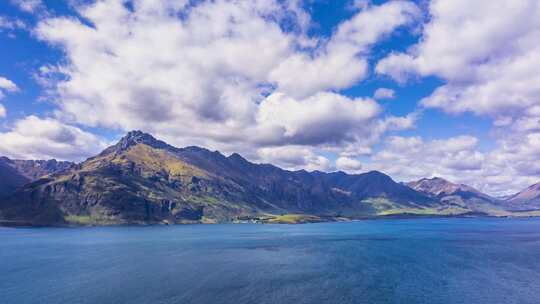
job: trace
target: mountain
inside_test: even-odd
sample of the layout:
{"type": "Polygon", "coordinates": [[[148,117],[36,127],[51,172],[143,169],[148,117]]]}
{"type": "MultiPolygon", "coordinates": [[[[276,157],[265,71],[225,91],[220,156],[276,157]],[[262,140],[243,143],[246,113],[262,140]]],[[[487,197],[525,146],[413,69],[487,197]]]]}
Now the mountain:
{"type": "Polygon", "coordinates": [[[71,168],[75,164],[70,162],[51,160],[12,160],[6,157],[0,157],[0,197],[6,196],[14,192],[18,188],[43,176],[59,171],[65,170],[71,168]]]}
{"type": "Polygon", "coordinates": [[[435,177],[433,178],[424,178],[417,181],[409,182],[406,185],[415,190],[439,200],[443,203],[461,208],[468,209],[475,212],[479,212],[491,214],[505,213],[505,207],[502,201],[483,193],[472,187],[464,184],[456,184],[439,177],[435,177]]]}
{"type": "Polygon", "coordinates": [[[508,204],[513,207],[519,209],[536,209],[540,208],[540,183],[537,183],[515,194],[510,196],[505,199],[508,204]]]}
{"type": "Polygon", "coordinates": [[[115,145],[106,149],[98,155],[65,170],[54,173],[25,185],[0,203],[0,215],[5,221],[38,225],[93,224],[194,223],[225,222],[244,220],[265,220],[290,214],[307,216],[289,216],[284,218],[317,218],[360,217],[411,213],[418,214],[447,214],[464,213],[468,210],[445,206],[436,199],[393,181],[389,176],[377,171],[353,175],[340,172],[331,173],[284,170],[269,164],[253,164],[236,153],[227,157],[218,152],[196,147],[176,148],[141,131],[131,131],[115,145]]]}
{"type": "Polygon", "coordinates": [[[0,157],[0,197],[3,197],[12,193],[18,188],[31,181],[19,172],[15,167],[12,162],[12,161],[5,157],[0,157]]]}
{"type": "Polygon", "coordinates": [[[58,161],[54,159],[49,160],[12,160],[13,163],[18,172],[27,178],[32,181],[36,180],[44,176],[57,172],[69,169],[75,165],[75,163],[67,161],[58,161]]]}

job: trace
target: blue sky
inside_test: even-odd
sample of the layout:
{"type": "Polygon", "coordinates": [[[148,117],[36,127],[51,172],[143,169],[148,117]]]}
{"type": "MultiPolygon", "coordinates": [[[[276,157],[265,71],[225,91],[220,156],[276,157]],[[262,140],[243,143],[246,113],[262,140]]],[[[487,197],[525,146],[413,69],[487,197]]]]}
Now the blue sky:
{"type": "Polygon", "coordinates": [[[512,192],[536,181],[540,168],[529,164],[536,160],[539,93],[529,83],[535,80],[540,70],[535,57],[540,48],[537,19],[540,9],[534,0],[518,3],[500,0],[492,6],[484,1],[401,1],[259,0],[249,4],[239,1],[196,1],[142,0],[66,1],[11,0],[0,2],[0,154],[15,158],[51,158],[84,160],[132,129],[147,131],[176,145],[202,145],[226,153],[239,152],[255,162],[270,162],[291,169],[358,172],[381,170],[401,181],[441,175],[455,182],[464,182],[496,195],[512,192]],[[385,89],[391,97],[376,96],[379,89],[385,89]],[[512,27],[518,18],[531,23],[512,27]],[[509,46],[519,39],[519,48],[509,46]]]}

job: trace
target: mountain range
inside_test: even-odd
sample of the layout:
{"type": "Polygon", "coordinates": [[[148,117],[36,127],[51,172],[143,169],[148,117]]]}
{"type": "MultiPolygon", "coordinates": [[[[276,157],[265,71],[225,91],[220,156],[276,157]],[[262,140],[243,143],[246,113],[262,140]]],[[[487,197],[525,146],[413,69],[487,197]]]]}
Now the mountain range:
{"type": "Polygon", "coordinates": [[[49,160],[12,160],[6,157],[0,157],[0,197],[2,197],[10,194],[20,187],[39,178],[59,171],[66,170],[74,166],[75,163],[63,161],[49,160]]]}
{"type": "Polygon", "coordinates": [[[457,185],[440,178],[424,179],[406,184],[398,183],[384,173],[373,171],[361,174],[349,174],[342,172],[288,171],[269,164],[254,164],[236,153],[228,156],[196,146],[177,148],[140,131],[132,131],[111,147],[79,164],[54,161],[25,161],[0,158],[0,225],[81,225],[206,223],[250,221],[261,222],[306,222],[388,216],[435,215],[439,216],[478,215],[514,215],[512,209],[531,210],[529,202],[539,200],[538,187],[524,194],[513,196],[507,201],[498,200],[465,185],[457,185]]]}

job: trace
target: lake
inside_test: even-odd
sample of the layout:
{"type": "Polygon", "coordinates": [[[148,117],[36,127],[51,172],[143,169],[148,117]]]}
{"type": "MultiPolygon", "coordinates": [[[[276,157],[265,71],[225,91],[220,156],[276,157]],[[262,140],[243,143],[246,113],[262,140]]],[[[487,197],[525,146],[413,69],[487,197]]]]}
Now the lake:
{"type": "Polygon", "coordinates": [[[247,303],[430,303],[520,303],[540,303],[540,219],[456,219],[418,219],[372,220],[343,223],[328,223],[297,225],[261,225],[253,224],[72,228],[0,228],[0,303],[247,303]]]}

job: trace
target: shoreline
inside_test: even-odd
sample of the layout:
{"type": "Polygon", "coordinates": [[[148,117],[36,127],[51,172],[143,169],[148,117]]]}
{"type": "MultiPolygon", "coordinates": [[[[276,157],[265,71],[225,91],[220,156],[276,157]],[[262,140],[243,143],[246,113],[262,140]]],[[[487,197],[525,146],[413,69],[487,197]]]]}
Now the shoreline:
{"type": "Polygon", "coordinates": [[[161,222],[137,222],[112,224],[62,224],[37,224],[26,221],[8,220],[0,220],[0,228],[74,228],[107,227],[128,227],[173,226],[196,225],[218,225],[222,224],[241,225],[249,224],[268,225],[298,225],[322,223],[342,223],[366,221],[395,220],[426,219],[479,219],[483,218],[488,219],[513,219],[536,218],[540,218],[540,215],[520,215],[516,216],[510,215],[470,215],[465,214],[459,215],[437,215],[395,214],[390,215],[373,216],[359,217],[336,217],[332,218],[327,216],[317,216],[317,220],[293,222],[267,221],[236,220],[210,223],[206,222],[175,223],[161,222]]]}

